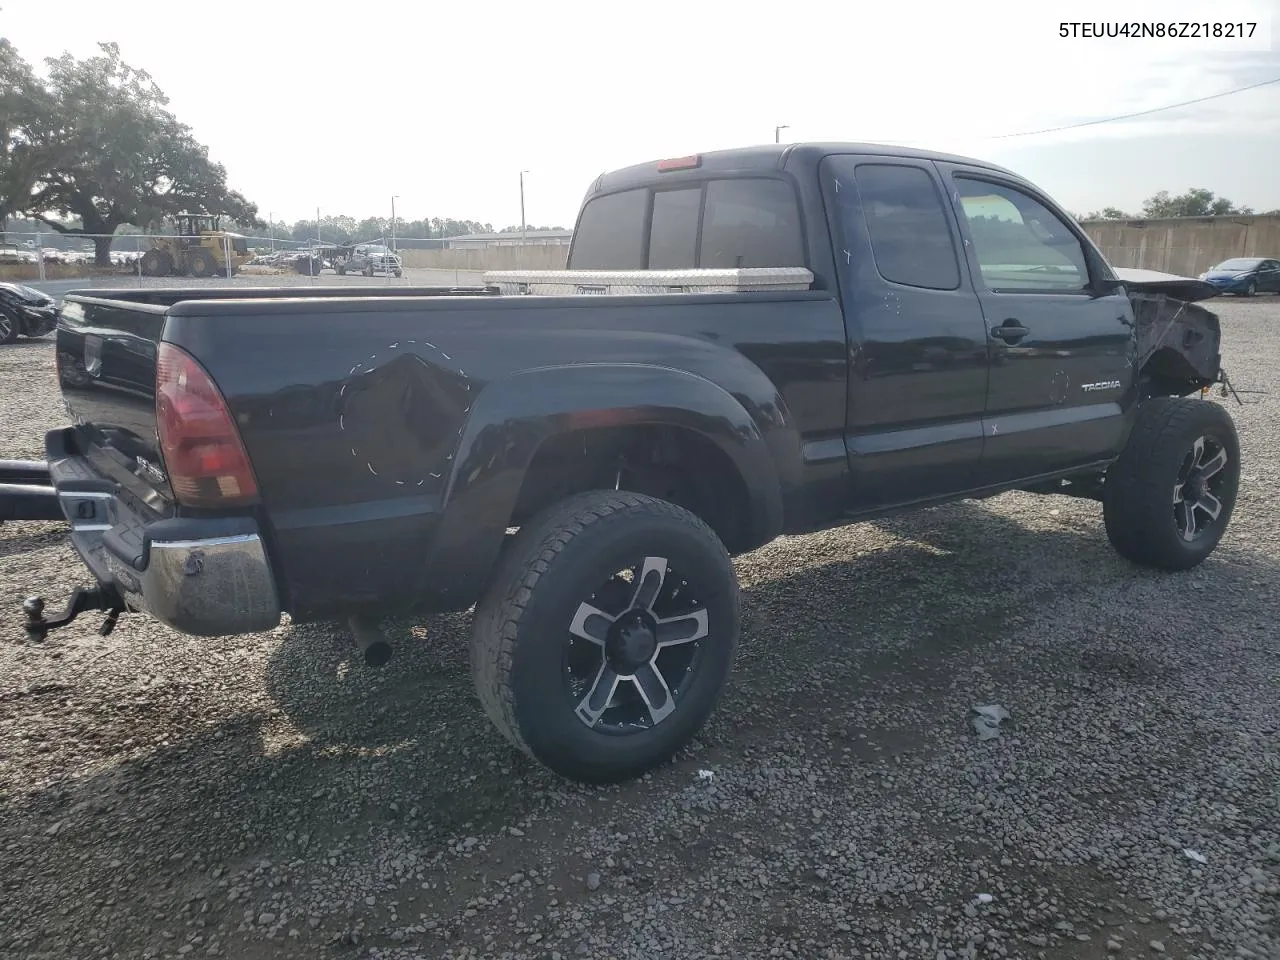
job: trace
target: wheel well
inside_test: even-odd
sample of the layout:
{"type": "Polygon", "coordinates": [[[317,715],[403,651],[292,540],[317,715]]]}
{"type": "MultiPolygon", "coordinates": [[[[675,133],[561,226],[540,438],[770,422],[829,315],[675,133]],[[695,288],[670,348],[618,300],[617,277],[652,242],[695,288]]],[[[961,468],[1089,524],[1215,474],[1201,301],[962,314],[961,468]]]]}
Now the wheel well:
{"type": "Polygon", "coordinates": [[[544,508],[571,495],[593,489],[619,489],[650,495],[685,507],[713,528],[731,554],[754,547],[750,500],[745,483],[731,459],[710,440],[687,428],[653,425],[614,428],[585,428],[552,437],[540,446],[525,475],[512,513],[511,526],[518,526],[544,508]]]}

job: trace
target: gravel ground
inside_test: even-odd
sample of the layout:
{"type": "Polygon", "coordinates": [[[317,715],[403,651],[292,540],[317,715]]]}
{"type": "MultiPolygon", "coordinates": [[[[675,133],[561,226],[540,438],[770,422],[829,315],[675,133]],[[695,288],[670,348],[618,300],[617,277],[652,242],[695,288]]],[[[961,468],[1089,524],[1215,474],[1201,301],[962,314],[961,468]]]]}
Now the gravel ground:
{"type": "MultiPolygon", "coordinates": [[[[315,958],[524,957],[1205,958],[1280,958],[1280,721],[1275,623],[1280,620],[1279,399],[1255,392],[1230,407],[1242,434],[1246,473],[1234,524],[1216,555],[1191,575],[1163,576],[1129,567],[1109,550],[1095,503],[1012,494],[778,542],[738,561],[747,615],[739,661],[726,699],[702,738],[675,764],[628,786],[593,790],[563,783],[512,753],[484,719],[470,689],[463,616],[399,624],[397,660],[379,673],[359,666],[336,629],[286,626],[261,636],[200,642],[133,619],[104,640],[87,617],[37,647],[18,643],[17,604],[30,591],[61,599],[82,575],[57,524],[0,526],[0,749],[0,957],[157,957],[315,958]],[[972,705],[996,703],[1013,714],[1000,738],[980,741],[967,724],[972,705]]],[[[62,421],[49,343],[0,348],[0,456],[39,456],[41,431],[62,421]]],[[[1221,301],[1228,368],[1240,389],[1269,390],[1280,362],[1280,298],[1221,301]]]]}

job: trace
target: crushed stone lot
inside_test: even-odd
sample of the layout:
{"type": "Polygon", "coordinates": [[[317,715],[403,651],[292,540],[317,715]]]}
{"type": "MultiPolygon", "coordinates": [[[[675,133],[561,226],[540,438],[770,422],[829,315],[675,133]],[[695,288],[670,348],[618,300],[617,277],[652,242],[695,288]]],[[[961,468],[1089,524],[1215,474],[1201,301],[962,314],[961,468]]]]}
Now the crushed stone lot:
{"type": "MultiPolygon", "coordinates": [[[[1280,511],[1280,397],[1280,296],[1213,301],[1224,323],[1224,362],[1247,406],[1225,399],[1241,433],[1245,469],[1233,525],[1215,555],[1191,574],[1163,575],[1127,565],[1108,546],[1097,503],[1016,493],[777,542],[737,561],[746,615],[737,666],[726,697],[701,739],[675,764],[625,786],[597,790],[562,782],[514,753],[485,719],[470,684],[464,615],[396,624],[397,658],[379,672],[364,668],[337,627],[286,625],[259,636],[200,641],[127,616],[107,639],[87,615],[39,646],[21,642],[20,601],[35,592],[58,604],[85,578],[59,524],[0,525],[0,957],[28,960],[105,957],[354,958],[963,958],[1280,958],[1280,511]],[[981,740],[968,722],[972,706],[998,703],[1012,714],[995,739],[981,740]]],[[[63,423],[51,341],[0,347],[0,459],[41,457],[43,431],[63,423]]]]}

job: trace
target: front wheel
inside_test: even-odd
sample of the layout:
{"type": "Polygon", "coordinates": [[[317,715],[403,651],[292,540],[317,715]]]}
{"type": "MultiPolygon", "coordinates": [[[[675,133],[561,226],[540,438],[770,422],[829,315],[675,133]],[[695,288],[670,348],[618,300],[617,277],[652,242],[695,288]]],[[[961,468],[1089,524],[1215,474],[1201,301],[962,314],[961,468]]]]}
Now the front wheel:
{"type": "Polygon", "coordinates": [[[172,270],[172,258],[163,251],[154,248],[147,251],[142,255],[139,267],[141,274],[150,277],[168,276],[172,270]]]}
{"type": "Polygon", "coordinates": [[[1256,293],[1256,282],[1250,281],[1243,292],[1243,296],[1248,297],[1253,297],[1256,293]]]}
{"type": "Polygon", "coordinates": [[[1241,469],[1238,436],[1233,422],[1224,407],[1211,401],[1162,397],[1144,403],[1125,449],[1107,473],[1104,485],[1104,519],[1109,539],[1120,554],[1135,563],[1162,570],[1181,571],[1196,567],[1214,550],[1224,534],[1235,506],[1241,469]]]}
{"type": "Polygon", "coordinates": [[[19,332],[19,326],[17,318],[13,316],[4,310],[0,310],[0,345],[7,345],[13,343],[18,338],[19,332]]]}
{"type": "Polygon", "coordinates": [[[629,780],[671,759],[697,735],[718,702],[730,670],[739,632],[739,591],[732,564],[716,533],[690,512],[665,501],[629,492],[599,491],[572,496],[521,528],[477,609],[472,642],[472,666],[477,692],[488,717],[515,746],[562,777],[591,784],[629,780]]]}

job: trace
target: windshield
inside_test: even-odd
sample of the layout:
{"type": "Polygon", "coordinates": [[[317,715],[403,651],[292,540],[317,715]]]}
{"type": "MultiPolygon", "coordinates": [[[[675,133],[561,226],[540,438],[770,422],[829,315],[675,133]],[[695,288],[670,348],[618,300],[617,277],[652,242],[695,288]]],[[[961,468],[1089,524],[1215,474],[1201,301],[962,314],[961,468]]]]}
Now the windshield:
{"type": "Polygon", "coordinates": [[[1234,272],[1239,271],[1247,271],[1255,268],[1261,263],[1261,259],[1249,258],[1236,258],[1224,261],[1212,268],[1213,270],[1230,271],[1234,272]]]}

